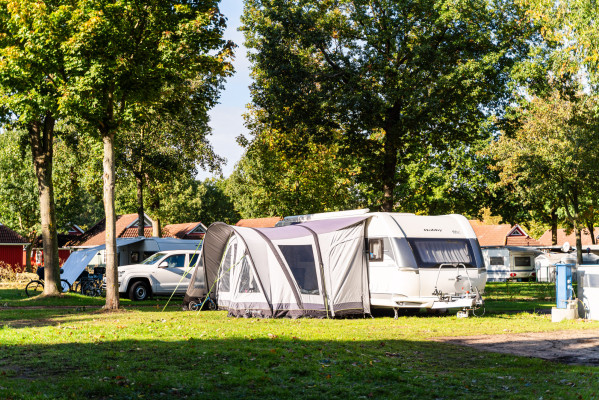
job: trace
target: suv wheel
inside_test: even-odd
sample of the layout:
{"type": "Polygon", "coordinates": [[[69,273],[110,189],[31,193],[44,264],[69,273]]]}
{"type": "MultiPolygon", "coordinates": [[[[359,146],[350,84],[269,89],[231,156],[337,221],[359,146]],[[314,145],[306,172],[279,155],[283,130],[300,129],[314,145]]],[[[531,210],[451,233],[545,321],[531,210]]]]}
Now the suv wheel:
{"type": "Polygon", "coordinates": [[[143,281],[138,281],[133,283],[129,290],[129,297],[131,300],[140,301],[147,299],[149,297],[150,291],[149,287],[147,283],[143,281]]]}

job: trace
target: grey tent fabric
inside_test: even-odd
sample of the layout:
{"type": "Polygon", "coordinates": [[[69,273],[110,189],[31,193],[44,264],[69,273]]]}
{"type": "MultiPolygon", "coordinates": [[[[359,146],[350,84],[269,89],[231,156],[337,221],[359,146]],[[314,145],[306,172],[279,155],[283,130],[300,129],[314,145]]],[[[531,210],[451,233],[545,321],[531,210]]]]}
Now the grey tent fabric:
{"type": "Polygon", "coordinates": [[[197,268],[188,288],[184,303],[210,296],[217,301],[219,308],[227,309],[232,316],[281,317],[332,317],[350,314],[369,314],[370,310],[366,254],[364,250],[365,226],[369,216],[360,216],[307,222],[278,228],[255,228],[235,227],[217,223],[210,226],[205,236],[201,259],[204,268],[197,268]]]}
{"type": "Polygon", "coordinates": [[[90,248],[72,253],[62,267],[63,272],[61,275],[61,279],[65,279],[71,284],[73,284],[86,267],[93,257],[97,255],[99,251],[103,250],[106,246],[103,245],[91,248],[90,248]]]}

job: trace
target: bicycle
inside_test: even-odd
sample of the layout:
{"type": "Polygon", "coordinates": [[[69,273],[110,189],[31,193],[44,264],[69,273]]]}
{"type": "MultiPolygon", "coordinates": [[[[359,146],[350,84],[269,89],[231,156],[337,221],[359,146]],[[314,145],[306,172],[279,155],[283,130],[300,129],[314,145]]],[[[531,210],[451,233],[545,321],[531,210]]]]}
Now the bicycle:
{"type": "Polygon", "coordinates": [[[207,309],[213,311],[218,309],[217,305],[211,297],[207,297],[202,301],[196,302],[192,300],[192,301],[189,302],[188,309],[191,311],[198,311],[203,309],[207,309]]]}
{"type": "Polygon", "coordinates": [[[81,294],[92,297],[101,296],[103,289],[103,276],[105,272],[105,267],[94,267],[94,274],[82,274],[79,278],[77,286],[77,291],[80,290],[81,294]]]}
{"type": "MultiPolygon", "coordinates": [[[[37,280],[33,279],[26,285],[25,290],[27,297],[37,296],[43,292],[44,288],[44,272],[43,267],[39,267],[37,271],[38,278],[37,280]]],[[[66,279],[61,279],[61,288],[63,293],[71,290],[71,285],[66,279]]],[[[61,275],[63,273],[63,269],[61,267],[60,271],[61,275]]]]}

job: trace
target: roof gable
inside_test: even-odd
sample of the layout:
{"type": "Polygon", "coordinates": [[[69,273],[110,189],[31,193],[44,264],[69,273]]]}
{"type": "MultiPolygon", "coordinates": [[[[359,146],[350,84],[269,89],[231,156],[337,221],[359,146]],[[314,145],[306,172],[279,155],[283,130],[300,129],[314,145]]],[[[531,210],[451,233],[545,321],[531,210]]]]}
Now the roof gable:
{"type": "Polygon", "coordinates": [[[4,225],[0,224],[0,244],[23,244],[28,243],[27,240],[17,233],[4,225]]]}

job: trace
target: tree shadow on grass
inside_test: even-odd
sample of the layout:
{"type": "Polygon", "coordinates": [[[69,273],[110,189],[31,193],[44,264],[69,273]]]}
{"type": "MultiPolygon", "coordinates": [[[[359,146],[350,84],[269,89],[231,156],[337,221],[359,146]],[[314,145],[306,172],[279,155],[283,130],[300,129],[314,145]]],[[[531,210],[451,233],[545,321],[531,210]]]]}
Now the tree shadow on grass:
{"type": "Polygon", "coordinates": [[[549,390],[554,398],[575,398],[577,393],[587,399],[598,388],[594,369],[549,363],[542,360],[481,352],[469,347],[459,347],[436,342],[401,340],[375,341],[338,340],[334,341],[304,340],[292,337],[202,339],[199,335],[174,341],[150,340],[105,340],[100,337],[90,343],[52,344],[0,346],[0,398],[57,398],[122,399],[142,398],[163,399],[179,398],[202,399],[328,399],[391,398],[456,398],[503,399],[508,392],[510,398],[539,398],[549,390]],[[576,382],[575,389],[563,382],[576,382]]]}

